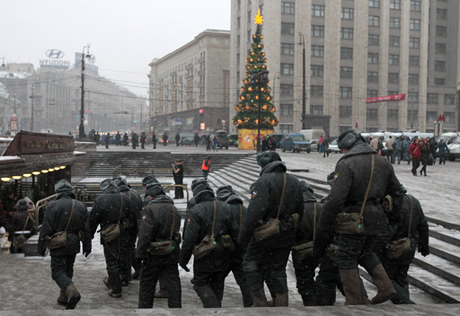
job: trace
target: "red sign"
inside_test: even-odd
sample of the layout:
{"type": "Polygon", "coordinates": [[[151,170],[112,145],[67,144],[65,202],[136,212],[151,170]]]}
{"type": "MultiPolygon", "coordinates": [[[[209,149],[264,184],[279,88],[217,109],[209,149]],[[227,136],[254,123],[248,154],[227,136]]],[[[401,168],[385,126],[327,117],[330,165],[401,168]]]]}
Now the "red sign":
{"type": "Polygon", "coordinates": [[[437,121],[445,121],[445,119],[444,115],[442,115],[440,114],[437,121]]]}
{"type": "Polygon", "coordinates": [[[366,104],[372,103],[383,102],[394,101],[398,101],[405,100],[406,98],[406,94],[397,94],[399,95],[395,95],[379,97],[367,98],[366,100],[366,104]]]}

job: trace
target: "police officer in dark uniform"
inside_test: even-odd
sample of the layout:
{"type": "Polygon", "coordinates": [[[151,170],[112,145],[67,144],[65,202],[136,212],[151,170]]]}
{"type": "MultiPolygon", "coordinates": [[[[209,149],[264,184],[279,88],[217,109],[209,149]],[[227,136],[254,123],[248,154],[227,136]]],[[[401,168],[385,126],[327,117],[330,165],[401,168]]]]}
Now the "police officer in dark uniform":
{"type": "Polygon", "coordinates": [[[181,308],[181,285],[178,268],[178,263],[180,252],[180,237],[179,233],[181,221],[179,213],[173,204],[174,203],[164,192],[160,184],[156,182],[147,189],[146,194],[151,201],[144,209],[140,226],[138,248],[136,255],[138,259],[143,260],[140,280],[139,299],[138,308],[153,308],[155,286],[161,274],[163,282],[162,286],[168,291],[168,307],[173,308],[181,308]],[[168,241],[172,241],[173,250],[171,254],[161,255],[157,255],[149,251],[150,243],[153,242],[168,241]]]}
{"type": "Polygon", "coordinates": [[[94,238],[94,234],[98,226],[101,225],[101,231],[106,229],[115,224],[119,224],[120,235],[112,241],[108,242],[104,240],[101,233],[101,243],[104,247],[104,253],[108,274],[108,278],[104,278],[104,283],[109,289],[108,294],[112,297],[119,298],[122,294],[122,288],[120,274],[127,270],[129,254],[129,249],[130,241],[137,235],[137,218],[133,209],[132,204],[128,196],[120,192],[116,184],[110,179],[105,179],[100,185],[102,193],[95,201],[91,213],[90,213],[88,222],[92,238],[94,238]]]}
{"type": "MultiPolygon", "coordinates": [[[[301,186],[303,195],[304,211],[301,223],[296,235],[295,244],[300,245],[313,241],[315,234],[315,226],[317,223],[322,210],[322,204],[318,203],[314,195],[314,191],[312,187],[304,181],[301,181],[301,186]]],[[[304,304],[304,306],[315,306],[315,270],[319,264],[318,258],[310,257],[300,259],[296,257],[294,249],[292,255],[293,264],[295,271],[298,292],[301,296],[304,304]]]]}
{"type": "MultiPolygon", "coordinates": [[[[242,265],[243,257],[244,253],[238,252],[234,249],[230,256],[230,261],[229,272],[231,271],[236,281],[240,288],[242,294],[243,302],[244,307],[253,307],[253,301],[242,265]]],[[[234,191],[231,185],[227,185],[219,188],[216,192],[217,196],[217,200],[225,202],[229,204],[235,220],[238,225],[238,229],[242,224],[242,222],[247,211],[240,196],[234,191]]]]}
{"type": "MultiPolygon", "coordinates": [[[[374,243],[373,249],[379,257],[383,264],[388,275],[392,282],[397,293],[391,300],[395,304],[415,304],[410,300],[409,283],[407,279],[407,274],[418,245],[418,251],[424,256],[429,255],[429,227],[420,203],[418,199],[410,195],[404,194],[403,207],[402,206],[403,220],[395,225],[389,225],[385,231],[380,235],[374,243]],[[409,235],[412,251],[395,258],[388,258],[386,255],[386,246],[389,242],[408,237],[409,235]]],[[[402,187],[403,192],[406,193],[406,189],[402,187]]]]}
{"type": "MultiPolygon", "coordinates": [[[[131,188],[127,182],[126,177],[122,176],[116,176],[113,180],[118,187],[121,192],[128,196],[131,202],[133,210],[139,223],[141,217],[142,207],[143,207],[141,198],[137,191],[131,188]]],[[[131,273],[131,265],[136,272],[133,273],[134,277],[138,276],[140,272],[140,266],[135,259],[136,251],[136,245],[137,233],[136,236],[132,236],[129,247],[130,247],[130,252],[129,263],[127,266],[128,270],[122,272],[120,276],[123,286],[128,286],[130,279],[132,278],[131,273]]]]}
{"type": "Polygon", "coordinates": [[[204,185],[202,192],[197,192],[196,188],[198,181],[192,184],[192,188],[196,204],[191,212],[189,212],[190,220],[186,228],[179,264],[184,270],[189,271],[187,265],[190,259],[195,246],[199,245],[205,236],[212,235],[212,227],[214,222],[214,231],[215,249],[208,255],[202,258],[194,260],[194,270],[193,287],[197,294],[200,298],[205,308],[220,308],[223,295],[225,277],[228,273],[230,250],[229,248],[224,248],[223,236],[228,236],[235,245],[238,234],[238,229],[234,220],[233,215],[228,204],[215,200],[215,196],[212,190],[207,190],[204,185]]]}
{"type": "Polygon", "coordinates": [[[145,149],[146,136],[145,132],[142,132],[140,136],[141,148],[141,149],[145,149]]]}
{"type": "Polygon", "coordinates": [[[73,270],[76,254],[80,252],[80,237],[83,244],[83,252],[86,257],[91,253],[91,236],[86,224],[88,215],[86,205],[77,200],[70,184],[66,179],[56,182],[55,186],[56,200],[52,202],[48,205],[40,232],[38,244],[38,252],[44,257],[46,249],[45,236],[49,237],[58,232],[65,231],[67,239],[66,246],[59,248],[50,250],[52,278],[61,289],[60,294],[57,300],[58,304],[66,307],[66,309],[74,309],[81,298],[80,294],[72,281],[73,274],[73,270]]]}
{"type": "Polygon", "coordinates": [[[240,229],[238,240],[239,244],[243,249],[247,248],[243,261],[243,266],[254,301],[254,307],[268,306],[268,304],[264,291],[264,280],[275,295],[274,306],[288,306],[288,290],[286,278],[286,266],[291,247],[294,243],[295,233],[294,228],[296,224],[293,220],[296,213],[300,220],[303,214],[303,202],[300,184],[296,177],[286,174],[286,167],[277,153],[273,151],[267,151],[257,156],[257,162],[262,168],[260,177],[251,187],[251,198],[246,216],[240,229]],[[253,235],[255,229],[266,223],[271,219],[277,218],[278,210],[280,223],[278,227],[279,233],[261,241],[256,241],[253,235]]]}
{"type": "Polygon", "coordinates": [[[375,150],[369,146],[361,135],[352,130],[348,130],[340,135],[338,142],[345,155],[341,157],[336,166],[334,178],[329,196],[327,197],[319,223],[314,245],[315,256],[321,257],[334,234],[334,224],[340,213],[362,213],[364,230],[362,233],[343,233],[339,235],[338,244],[337,262],[346,297],[346,305],[357,305],[364,304],[359,285],[358,264],[362,265],[370,274],[378,290],[377,294],[371,301],[375,304],[381,303],[391,298],[395,291],[380,261],[371,248],[375,239],[387,225],[389,219],[393,222],[400,221],[400,211],[402,204],[402,193],[400,184],[394,173],[391,163],[381,156],[377,154],[375,150]],[[383,210],[381,202],[385,195],[391,195],[394,204],[393,210],[388,216],[383,210]]]}

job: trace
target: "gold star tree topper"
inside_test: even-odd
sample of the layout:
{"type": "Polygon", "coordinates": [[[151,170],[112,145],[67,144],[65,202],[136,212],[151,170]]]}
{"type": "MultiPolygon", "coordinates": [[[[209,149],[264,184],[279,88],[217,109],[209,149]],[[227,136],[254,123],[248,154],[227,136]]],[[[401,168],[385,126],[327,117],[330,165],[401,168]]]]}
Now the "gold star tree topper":
{"type": "Polygon", "coordinates": [[[258,15],[255,15],[255,21],[254,23],[256,24],[263,25],[263,16],[261,16],[260,12],[260,8],[258,11],[258,15]]]}

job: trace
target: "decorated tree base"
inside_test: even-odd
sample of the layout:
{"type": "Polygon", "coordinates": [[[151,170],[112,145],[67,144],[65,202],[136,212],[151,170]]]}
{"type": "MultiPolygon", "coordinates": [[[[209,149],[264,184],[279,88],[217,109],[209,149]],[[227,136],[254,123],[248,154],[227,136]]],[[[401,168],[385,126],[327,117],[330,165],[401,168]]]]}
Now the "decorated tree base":
{"type": "MultiPolygon", "coordinates": [[[[238,149],[245,150],[256,150],[257,148],[257,136],[258,130],[256,129],[238,129],[238,149]]],[[[272,129],[268,129],[262,130],[261,128],[260,133],[262,135],[269,135],[273,134],[273,130],[272,129]]]]}

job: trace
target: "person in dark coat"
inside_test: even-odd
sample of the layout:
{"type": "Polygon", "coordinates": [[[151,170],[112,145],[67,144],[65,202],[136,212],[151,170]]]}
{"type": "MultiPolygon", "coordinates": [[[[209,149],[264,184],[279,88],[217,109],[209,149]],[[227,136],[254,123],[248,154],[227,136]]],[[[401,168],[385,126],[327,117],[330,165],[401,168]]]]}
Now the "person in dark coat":
{"type": "Polygon", "coordinates": [[[399,165],[400,163],[404,145],[402,140],[401,137],[397,137],[393,143],[393,145],[392,145],[394,149],[393,154],[393,161],[396,162],[396,160],[399,165]]]}
{"type": "Polygon", "coordinates": [[[262,152],[268,150],[269,150],[268,140],[267,140],[265,135],[262,135],[262,139],[261,148],[262,152]]]}
{"type": "Polygon", "coordinates": [[[129,137],[127,132],[125,132],[125,134],[123,136],[123,144],[124,146],[128,146],[129,142],[129,137]]]}
{"type": "Polygon", "coordinates": [[[268,150],[275,151],[276,151],[276,141],[274,137],[273,136],[269,136],[268,143],[268,150]]]}
{"type": "Polygon", "coordinates": [[[168,136],[166,132],[163,134],[163,145],[166,146],[167,146],[168,136]]]}
{"type": "Polygon", "coordinates": [[[175,136],[176,146],[179,146],[180,144],[180,139],[181,137],[178,131],[175,136]]]}
{"type": "Polygon", "coordinates": [[[211,253],[206,256],[199,259],[195,259],[193,265],[194,272],[193,283],[193,288],[201,300],[204,308],[220,308],[223,296],[225,278],[229,268],[230,249],[227,244],[224,244],[222,237],[236,245],[238,229],[231,210],[227,203],[216,201],[213,191],[204,189],[202,192],[196,192],[196,188],[192,183],[192,190],[194,190],[194,197],[196,204],[193,208],[192,212],[189,211],[190,221],[187,225],[183,242],[179,263],[182,268],[188,272],[187,265],[194,249],[206,236],[210,236],[214,238],[215,248],[211,253]],[[212,228],[214,222],[214,231],[212,228]]]}
{"type": "Polygon", "coordinates": [[[434,166],[436,163],[436,153],[437,143],[434,137],[430,138],[428,138],[428,142],[430,146],[430,157],[434,166]]]}
{"type": "Polygon", "coordinates": [[[107,149],[109,148],[110,134],[111,133],[108,133],[105,135],[104,142],[107,149]]]}
{"type": "Polygon", "coordinates": [[[98,147],[100,143],[100,139],[101,137],[98,131],[95,136],[96,144],[98,147]]]}
{"type": "MultiPolygon", "coordinates": [[[[314,195],[314,191],[310,185],[303,181],[301,181],[301,185],[303,197],[304,207],[302,220],[296,234],[295,245],[301,245],[313,241],[316,234],[316,224],[322,211],[322,204],[318,203],[314,195]]],[[[310,257],[300,260],[296,257],[294,249],[292,252],[292,260],[295,271],[298,293],[301,295],[304,306],[315,306],[315,270],[319,264],[318,258],[310,257]]],[[[326,151],[325,147],[322,148],[326,151]]]]}
{"type": "Polygon", "coordinates": [[[145,149],[145,146],[146,136],[145,132],[142,132],[140,137],[141,149],[145,149]]]}
{"type": "Polygon", "coordinates": [[[409,148],[411,144],[411,140],[406,136],[402,136],[403,141],[402,154],[403,160],[409,162],[406,164],[410,164],[411,162],[411,160],[409,152],[409,148]]]}
{"type": "Polygon", "coordinates": [[[120,274],[127,270],[129,263],[129,249],[130,241],[137,235],[137,219],[129,197],[119,191],[118,187],[112,179],[105,179],[100,185],[102,193],[95,201],[91,212],[88,221],[91,236],[93,239],[97,228],[100,224],[102,231],[115,224],[119,225],[120,235],[115,239],[109,242],[105,241],[101,233],[101,243],[104,247],[104,253],[108,275],[103,281],[105,285],[109,288],[108,295],[117,298],[121,297],[122,293],[122,283],[120,278],[120,274]]]}
{"type": "Polygon", "coordinates": [[[92,249],[90,232],[87,226],[88,210],[83,202],[76,200],[76,196],[72,191],[70,183],[64,179],[56,182],[54,189],[57,194],[56,200],[52,202],[48,205],[40,232],[38,243],[38,252],[44,257],[46,249],[45,237],[50,237],[58,232],[66,231],[66,246],[59,248],[50,250],[52,278],[60,288],[60,294],[57,300],[58,304],[66,307],[66,309],[74,309],[77,304],[80,300],[81,296],[72,280],[73,276],[73,270],[76,254],[80,252],[80,240],[83,245],[83,253],[87,258],[92,249]]]}
{"type": "MultiPolygon", "coordinates": [[[[243,302],[244,307],[253,307],[253,301],[244,271],[242,266],[243,256],[243,252],[237,252],[236,249],[231,250],[229,272],[231,271],[239,287],[242,294],[243,302]]],[[[242,199],[237,194],[230,185],[219,187],[216,193],[217,200],[225,202],[229,204],[235,220],[238,225],[238,228],[241,227],[244,217],[246,214],[247,210],[243,203],[242,199]]]]}
{"type": "Polygon", "coordinates": [[[19,200],[16,204],[13,211],[8,212],[8,219],[5,227],[9,235],[8,239],[11,242],[10,253],[22,253],[23,251],[22,247],[15,247],[14,238],[23,235],[28,239],[34,234],[34,222],[33,215],[34,206],[32,201],[28,198],[24,198],[19,200]],[[32,210],[32,214],[29,214],[29,210],[32,210]]]}
{"type": "MultiPolygon", "coordinates": [[[[410,300],[409,285],[407,277],[410,264],[411,264],[418,245],[418,250],[424,257],[429,255],[429,227],[420,203],[418,199],[411,195],[405,194],[402,208],[403,218],[401,222],[387,226],[386,230],[380,235],[374,243],[373,249],[379,257],[382,262],[389,277],[391,279],[397,293],[391,300],[395,304],[415,304],[410,300]],[[389,259],[386,255],[386,246],[389,242],[408,237],[409,235],[412,251],[397,258],[389,259]]],[[[402,187],[403,191],[406,193],[406,189],[402,187]]]]}
{"type": "Polygon", "coordinates": [[[327,156],[328,158],[330,153],[329,146],[329,141],[328,137],[325,137],[323,141],[322,147],[323,153],[323,158],[327,156]]]}
{"type": "Polygon", "coordinates": [[[428,142],[426,138],[423,138],[420,146],[421,154],[421,162],[423,167],[422,167],[420,171],[420,176],[423,173],[424,176],[427,176],[426,169],[427,169],[427,165],[429,165],[432,161],[430,157],[431,152],[430,148],[430,144],[428,142]]]}
{"type": "Polygon", "coordinates": [[[149,196],[150,202],[144,209],[140,226],[138,246],[136,257],[142,261],[142,267],[140,279],[139,297],[138,308],[153,308],[154,296],[156,284],[161,276],[164,281],[163,285],[168,292],[168,308],[181,308],[181,283],[178,268],[178,263],[180,252],[180,233],[179,233],[181,221],[180,215],[173,202],[164,192],[160,184],[156,183],[146,191],[146,195],[149,196]],[[150,242],[172,241],[172,250],[171,254],[161,255],[156,255],[150,251],[150,242]]]}
{"type": "MultiPolygon", "coordinates": [[[[179,159],[175,159],[175,163],[172,164],[172,170],[174,182],[177,185],[183,185],[184,169],[184,167],[181,160],[179,159]]],[[[174,199],[180,199],[184,198],[183,188],[181,187],[175,187],[175,194],[174,199]]]]}
{"type": "Polygon", "coordinates": [[[241,226],[238,238],[239,246],[246,250],[243,261],[243,266],[253,298],[255,307],[269,306],[264,291],[264,281],[268,284],[271,291],[275,296],[274,300],[275,306],[288,306],[288,290],[286,276],[286,266],[291,247],[294,243],[295,233],[294,228],[297,223],[293,220],[296,213],[301,220],[303,213],[303,199],[299,180],[295,177],[286,173],[286,167],[276,152],[268,151],[257,155],[257,162],[262,169],[259,178],[251,187],[251,198],[246,215],[241,226]],[[280,222],[278,234],[269,237],[259,242],[253,237],[255,229],[278,217],[280,222]]]}
{"type": "Polygon", "coordinates": [[[139,138],[137,133],[132,133],[132,139],[131,137],[132,146],[133,150],[134,148],[135,150],[138,145],[138,142],[139,138]]]}
{"type": "Polygon", "coordinates": [[[438,152],[440,159],[439,164],[441,164],[441,163],[445,165],[446,161],[447,154],[449,153],[449,149],[448,149],[447,145],[443,139],[442,138],[438,144],[439,154],[438,152]]]}
{"type": "Polygon", "coordinates": [[[116,146],[119,146],[120,144],[121,135],[120,134],[118,130],[116,136],[115,134],[116,146]]]}
{"type": "MultiPolygon", "coordinates": [[[[130,236],[132,237],[129,242],[130,253],[129,262],[125,267],[127,270],[121,272],[120,276],[122,284],[122,286],[128,286],[130,279],[138,279],[140,274],[140,265],[136,259],[135,255],[136,253],[136,246],[137,234],[134,236],[130,236]],[[135,271],[131,276],[131,265],[135,271]]],[[[131,188],[127,182],[126,177],[122,176],[116,176],[113,180],[118,187],[120,191],[128,196],[131,202],[134,213],[135,212],[138,223],[141,218],[141,214],[143,206],[143,202],[140,196],[137,191],[131,188]]]]}
{"type": "Polygon", "coordinates": [[[403,193],[399,182],[395,175],[392,165],[365,142],[364,138],[353,130],[348,130],[339,136],[338,145],[344,153],[337,163],[330,193],[327,198],[318,224],[314,246],[314,252],[317,257],[321,257],[325,252],[326,248],[333,238],[334,232],[334,224],[340,213],[362,213],[364,230],[361,234],[345,233],[339,234],[338,243],[337,263],[346,296],[346,305],[359,305],[364,304],[361,293],[359,283],[358,264],[362,265],[372,277],[378,291],[377,295],[371,301],[375,304],[381,303],[391,298],[395,291],[378,257],[372,252],[371,247],[375,239],[388,224],[389,219],[393,222],[399,222],[403,193]],[[394,205],[390,217],[385,213],[380,202],[385,195],[391,195],[394,205]]]}
{"type": "Polygon", "coordinates": [[[194,142],[196,147],[197,147],[199,142],[200,138],[198,134],[199,133],[195,133],[194,138],[194,142]]]}
{"type": "Polygon", "coordinates": [[[156,149],[157,141],[157,137],[155,133],[155,131],[152,135],[153,150],[154,149],[156,149]]]}
{"type": "Polygon", "coordinates": [[[412,168],[411,171],[414,176],[417,176],[417,170],[420,165],[421,155],[421,151],[420,147],[419,140],[416,136],[412,142],[412,143],[409,148],[409,153],[411,157],[412,164],[412,168]]]}

